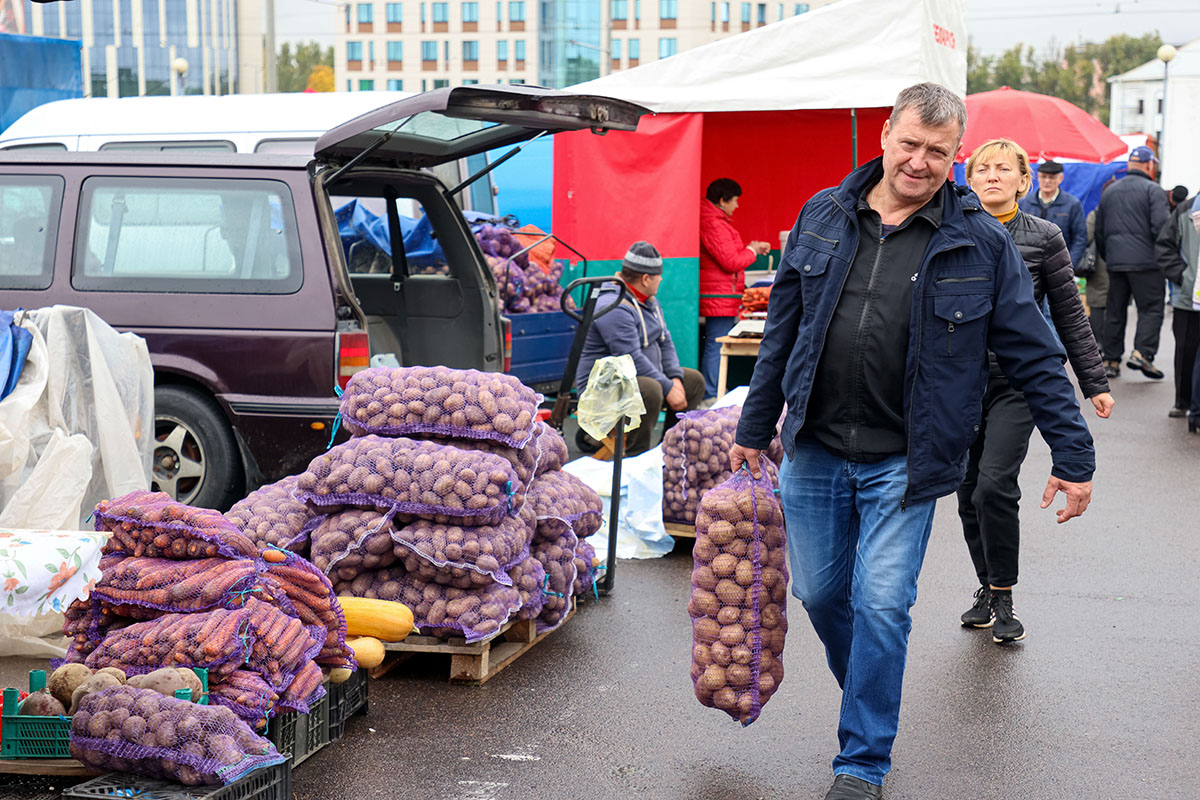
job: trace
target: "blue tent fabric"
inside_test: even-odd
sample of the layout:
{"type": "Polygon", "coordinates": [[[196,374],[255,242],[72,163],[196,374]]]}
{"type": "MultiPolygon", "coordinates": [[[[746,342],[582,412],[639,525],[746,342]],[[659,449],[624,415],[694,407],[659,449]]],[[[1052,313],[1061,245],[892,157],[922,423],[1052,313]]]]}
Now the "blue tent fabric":
{"type": "Polygon", "coordinates": [[[0,401],[13,392],[20,378],[32,341],[32,335],[28,330],[14,323],[15,311],[0,311],[0,401]]]}
{"type": "Polygon", "coordinates": [[[29,110],[46,102],[83,97],[81,41],[73,40],[0,33],[0,111],[0,133],[29,110]]]}
{"type": "MultiPolygon", "coordinates": [[[[1062,162],[1064,179],[1061,189],[1079,199],[1083,207],[1085,216],[1098,206],[1102,189],[1110,177],[1122,177],[1127,171],[1127,163],[1123,161],[1117,161],[1106,164],[1098,164],[1078,162],[1062,162]]],[[[954,164],[954,177],[956,184],[965,185],[965,164],[954,164]]],[[[1036,170],[1037,165],[1032,163],[1031,168],[1035,171],[1035,179],[1029,193],[1037,192],[1036,170]]]]}
{"type": "MultiPolygon", "coordinates": [[[[387,218],[370,211],[356,199],[334,211],[343,248],[348,259],[351,245],[364,239],[389,256],[392,252],[387,218]]],[[[405,253],[408,262],[412,267],[433,266],[445,263],[446,259],[440,245],[435,239],[431,223],[426,215],[416,219],[401,215],[399,219],[405,253]]]]}

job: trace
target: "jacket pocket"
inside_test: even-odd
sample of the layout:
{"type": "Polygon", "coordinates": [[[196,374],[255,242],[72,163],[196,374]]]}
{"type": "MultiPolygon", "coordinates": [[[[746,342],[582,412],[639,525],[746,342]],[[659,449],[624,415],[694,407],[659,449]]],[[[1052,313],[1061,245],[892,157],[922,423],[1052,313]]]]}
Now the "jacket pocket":
{"type": "Polygon", "coordinates": [[[955,294],[933,296],[933,311],[936,318],[945,329],[945,356],[955,358],[979,358],[985,353],[988,318],[993,306],[993,297],[989,294],[955,294]]]}

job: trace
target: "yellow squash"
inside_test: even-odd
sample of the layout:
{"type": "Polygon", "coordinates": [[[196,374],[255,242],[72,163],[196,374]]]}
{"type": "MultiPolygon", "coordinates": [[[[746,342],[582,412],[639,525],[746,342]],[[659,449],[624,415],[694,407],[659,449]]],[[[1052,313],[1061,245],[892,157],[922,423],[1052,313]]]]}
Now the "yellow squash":
{"type": "Polygon", "coordinates": [[[378,666],[383,663],[385,656],[385,649],[383,643],[377,638],[366,636],[349,637],[345,640],[347,645],[354,653],[354,657],[360,669],[370,669],[378,666]]]}
{"type": "Polygon", "coordinates": [[[390,601],[345,596],[337,598],[343,610],[347,625],[347,636],[370,636],[386,642],[400,642],[411,632],[413,625],[413,615],[410,609],[402,603],[390,601]]]}

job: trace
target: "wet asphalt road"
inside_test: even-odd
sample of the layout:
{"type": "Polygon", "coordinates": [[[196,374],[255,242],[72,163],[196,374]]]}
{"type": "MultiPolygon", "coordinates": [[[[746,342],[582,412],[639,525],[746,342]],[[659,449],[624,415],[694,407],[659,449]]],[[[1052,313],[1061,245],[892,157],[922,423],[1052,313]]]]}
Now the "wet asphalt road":
{"type": "MultiPolygon", "coordinates": [[[[1169,314],[1158,363],[1169,375],[1161,383],[1128,374],[1114,382],[1115,418],[1103,423],[1087,411],[1100,456],[1093,503],[1084,517],[1058,527],[1051,511],[1036,508],[1049,468],[1049,451],[1036,435],[1023,474],[1023,569],[1014,600],[1029,634],[1025,641],[1002,649],[983,631],[962,629],[957,617],[970,603],[975,580],[951,499],[940,502],[916,605],[899,733],[885,795],[890,800],[1151,800],[1200,797],[1200,644],[1197,640],[1197,567],[1200,563],[1200,436],[1188,436],[1184,421],[1166,419],[1173,398],[1169,314]]],[[[614,595],[583,606],[577,616],[482,688],[449,686],[445,659],[415,660],[372,684],[369,714],[350,719],[344,740],[304,762],[294,774],[294,794],[302,800],[393,798],[397,800],[750,800],[821,799],[831,780],[839,693],[801,607],[792,602],[784,682],[757,722],[747,729],[693,699],[689,677],[690,633],[686,609],[691,561],[686,541],[665,559],[619,563],[614,595]]]]}

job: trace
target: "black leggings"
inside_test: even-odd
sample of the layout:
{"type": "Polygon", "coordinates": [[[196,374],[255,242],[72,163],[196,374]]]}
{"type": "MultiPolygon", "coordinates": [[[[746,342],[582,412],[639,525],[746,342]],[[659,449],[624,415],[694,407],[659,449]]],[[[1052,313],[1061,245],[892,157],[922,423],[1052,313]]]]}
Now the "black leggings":
{"type": "Polygon", "coordinates": [[[1018,478],[1034,425],[1025,397],[1002,377],[991,377],[983,401],[983,413],[979,434],[970,449],[966,478],[957,493],[959,514],[963,525],[964,535],[980,584],[1007,587],[1017,584],[1020,532],[1019,519],[1019,502],[1021,495],[1018,478]]]}

